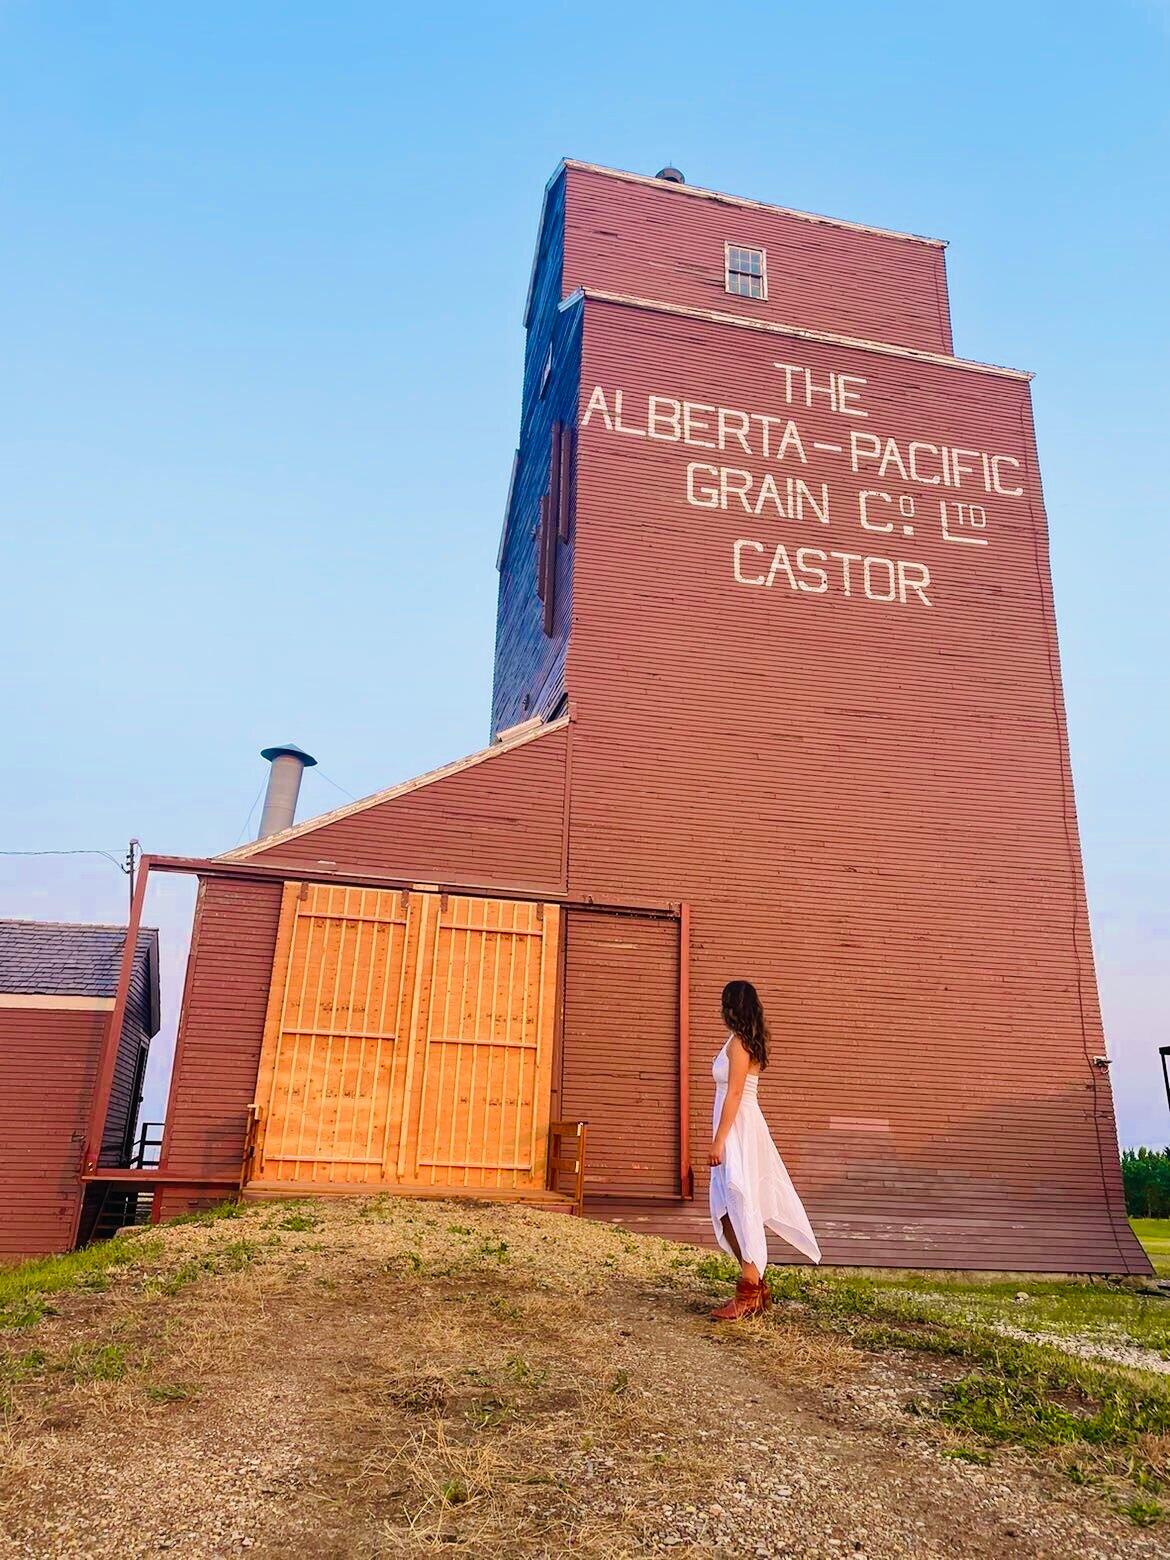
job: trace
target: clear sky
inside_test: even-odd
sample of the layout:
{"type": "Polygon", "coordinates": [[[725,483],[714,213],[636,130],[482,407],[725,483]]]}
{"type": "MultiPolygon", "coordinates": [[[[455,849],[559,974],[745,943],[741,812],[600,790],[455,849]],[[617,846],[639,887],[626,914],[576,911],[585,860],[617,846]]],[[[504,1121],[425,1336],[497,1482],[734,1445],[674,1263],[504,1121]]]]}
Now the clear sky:
{"type": "MultiPolygon", "coordinates": [[[[651,173],[669,159],[695,184],[946,239],[957,352],[1032,370],[1088,890],[1124,1142],[1170,1140],[1155,1048],[1169,1040],[1167,808],[1167,425],[1170,0],[1019,4],[628,4],[400,7],[383,0],[203,0],[188,6],[109,0],[0,0],[0,223],[3,227],[0,638],[6,675],[0,849],[121,848],[131,834],[156,852],[210,854],[239,842],[266,769],[259,747],[295,739],[322,761],[306,778],[301,817],[474,750],[487,738],[496,546],[518,420],[523,304],[543,185],[563,154],[651,173]]],[[[0,914],[106,920],[124,915],[125,880],[102,857],[0,857],[0,914]]],[[[154,903],[172,989],[181,970],[184,887],[174,880],[154,903]]]]}

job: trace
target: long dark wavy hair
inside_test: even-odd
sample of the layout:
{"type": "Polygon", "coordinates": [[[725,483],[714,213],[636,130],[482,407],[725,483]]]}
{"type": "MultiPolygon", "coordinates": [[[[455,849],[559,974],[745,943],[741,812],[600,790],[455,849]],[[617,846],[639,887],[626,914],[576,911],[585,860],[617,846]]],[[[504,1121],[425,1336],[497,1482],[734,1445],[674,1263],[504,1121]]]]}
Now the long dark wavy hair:
{"type": "Polygon", "coordinates": [[[756,988],[746,980],[732,980],[725,986],[722,995],[722,1015],[724,1023],[740,1039],[752,1060],[763,1069],[767,1067],[770,1033],[756,988]]]}

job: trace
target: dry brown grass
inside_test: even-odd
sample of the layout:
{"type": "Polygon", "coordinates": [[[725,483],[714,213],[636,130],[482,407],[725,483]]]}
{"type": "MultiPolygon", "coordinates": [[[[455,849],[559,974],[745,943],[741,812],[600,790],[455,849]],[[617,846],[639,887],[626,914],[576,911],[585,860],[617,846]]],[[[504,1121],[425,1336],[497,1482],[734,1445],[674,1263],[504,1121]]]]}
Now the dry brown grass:
{"type": "Polygon", "coordinates": [[[921,1434],[903,1407],[925,1384],[916,1366],[877,1359],[781,1307],[766,1324],[715,1329],[705,1319],[713,1281],[700,1253],[612,1228],[525,1209],[379,1200],[251,1207],[239,1218],[167,1229],[152,1260],[124,1267],[101,1293],[71,1294],[30,1331],[0,1334],[0,1377],[8,1402],[0,1423],[0,1555],[224,1555],[359,1557],[440,1552],[479,1556],[808,1554],[1001,1556],[1006,1546],[1019,1554],[1158,1554],[1161,1550],[1069,1487],[1056,1492],[1009,1462],[1010,1476],[939,1455],[963,1444],[947,1430],[921,1434]]]}

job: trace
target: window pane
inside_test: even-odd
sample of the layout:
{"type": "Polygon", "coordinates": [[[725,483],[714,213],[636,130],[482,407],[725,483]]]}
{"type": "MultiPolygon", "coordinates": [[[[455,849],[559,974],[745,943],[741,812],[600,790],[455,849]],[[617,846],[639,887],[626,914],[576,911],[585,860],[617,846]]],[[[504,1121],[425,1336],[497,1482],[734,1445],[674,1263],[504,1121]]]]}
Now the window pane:
{"type": "Polygon", "coordinates": [[[725,288],[728,293],[740,296],[763,299],[767,293],[764,282],[765,250],[725,243],[725,288]]]}

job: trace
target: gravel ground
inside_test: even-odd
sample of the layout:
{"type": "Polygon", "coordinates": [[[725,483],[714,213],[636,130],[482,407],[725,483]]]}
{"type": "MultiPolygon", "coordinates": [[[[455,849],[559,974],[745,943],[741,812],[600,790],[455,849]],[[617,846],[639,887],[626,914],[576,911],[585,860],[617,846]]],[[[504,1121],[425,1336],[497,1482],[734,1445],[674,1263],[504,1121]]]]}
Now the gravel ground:
{"type": "Polygon", "coordinates": [[[0,1556],[371,1556],[439,1552],[483,1556],[635,1555],[845,1557],[1170,1556],[1159,1531],[1138,1529],[1093,1494],[1002,1452],[987,1467],[948,1458],[947,1432],[905,1409],[937,1384],[930,1361],[863,1354],[777,1310],[766,1323],[713,1327],[697,1251],[528,1208],[386,1200],[249,1207],[240,1218],[137,1235],[162,1248],[114,1276],[104,1293],[68,1293],[35,1329],[0,1335],[12,1385],[0,1443],[0,1556]]]}
{"type": "Polygon", "coordinates": [[[1049,1344],[1079,1358],[1090,1360],[1097,1360],[1162,1374],[1170,1374],[1170,1360],[1156,1350],[1110,1340],[1098,1334],[1055,1333],[1017,1328],[1007,1323],[995,1323],[995,1330],[1005,1336],[1022,1341],[1049,1344]]]}

